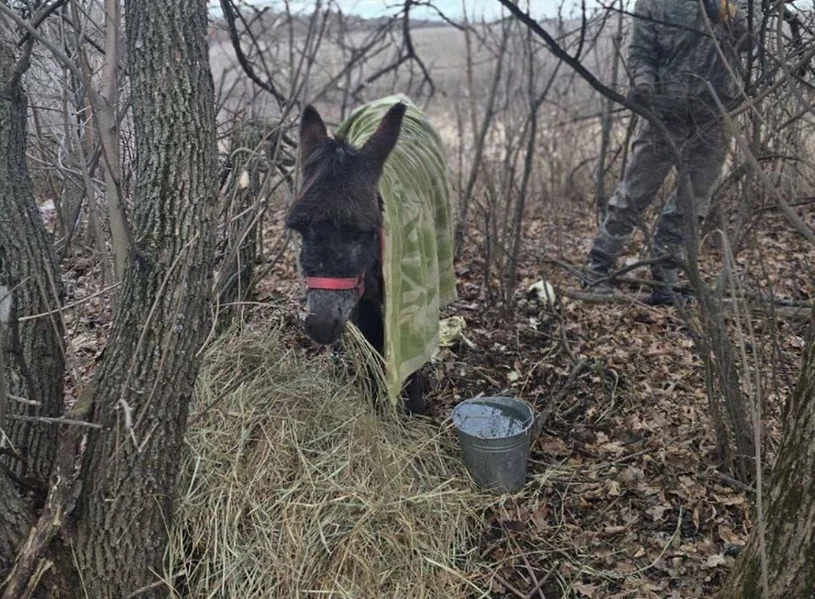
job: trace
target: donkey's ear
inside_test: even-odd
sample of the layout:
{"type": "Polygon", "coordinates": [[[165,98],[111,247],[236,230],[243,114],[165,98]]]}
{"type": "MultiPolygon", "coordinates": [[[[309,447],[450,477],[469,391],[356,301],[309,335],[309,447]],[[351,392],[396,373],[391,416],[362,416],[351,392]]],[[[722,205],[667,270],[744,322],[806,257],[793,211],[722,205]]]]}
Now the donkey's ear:
{"type": "Polygon", "coordinates": [[[403,117],[407,108],[405,104],[400,102],[392,106],[384,116],[377,129],[362,148],[362,152],[369,157],[379,170],[381,169],[397,141],[400,133],[403,117]]]}
{"type": "Polygon", "coordinates": [[[312,153],[323,143],[329,139],[325,124],[317,111],[312,105],[308,105],[303,111],[300,124],[299,137],[302,160],[304,163],[312,153]]]}

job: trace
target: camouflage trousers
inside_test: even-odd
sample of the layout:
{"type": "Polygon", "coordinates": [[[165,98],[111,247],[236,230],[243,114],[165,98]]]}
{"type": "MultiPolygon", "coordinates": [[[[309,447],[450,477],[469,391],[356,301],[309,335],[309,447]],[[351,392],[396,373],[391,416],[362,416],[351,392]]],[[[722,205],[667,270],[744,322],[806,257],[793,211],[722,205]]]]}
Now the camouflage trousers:
{"type": "MultiPolygon", "coordinates": [[[[645,119],[640,119],[634,135],[630,159],[622,179],[609,200],[605,217],[594,240],[590,255],[589,270],[603,275],[612,270],[617,259],[624,249],[635,227],[642,224],[642,214],[652,202],[668,174],[675,165],[674,158],[662,136],[645,119]]],[[[709,120],[703,123],[696,123],[689,119],[685,122],[671,122],[666,125],[674,141],[681,150],[685,147],[696,215],[700,219],[704,218],[709,208],[712,189],[720,175],[728,151],[729,137],[722,122],[709,120]]],[[[652,275],[655,279],[671,283],[675,282],[683,254],[685,217],[675,189],[664,206],[657,224],[652,247],[653,258],[660,260],[652,265],[652,275]]]]}

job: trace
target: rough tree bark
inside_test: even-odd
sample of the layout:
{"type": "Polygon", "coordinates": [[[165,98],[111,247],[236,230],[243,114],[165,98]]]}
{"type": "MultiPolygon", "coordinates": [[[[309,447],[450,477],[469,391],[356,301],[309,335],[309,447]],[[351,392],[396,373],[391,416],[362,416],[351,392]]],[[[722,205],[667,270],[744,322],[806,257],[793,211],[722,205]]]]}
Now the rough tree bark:
{"type": "Polygon", "coordinates": [[[38,416],[57,417],[63,412],[63,386],[64,358],[62,344],[63,327],[57,314],[22,321],[26,317],[50,312],[59,306],[61,284],[52,245],[35,202],[26,160],[27,101],[21,78],[27,51],[20,52],[21,58],[15,56],[15,44],[0,33],[0,284],[10,289],[11,309],[7,325],[1,328],[7,332],[0,339],[6,354],[6,375],[9,393],[37,403],[8,402],[6,423],[0,422],[0,426],[10,440],[12,457],[4,458],[6,465],[18,476],[43,485],[48,479],[55,446],[55,426],[31,421],[38,416]]]}
{"type": "Polygon", "coordinates": [[[0,580],[4,579],[7,572],[14,558],[18,548],[28,532],[34,520],[29,508],[23,500],[9,478],[5,473],[0,473],[0,580]]]}
{"type": "Polygon", "coordinates": [[[88,596],[103,599],[136,596],[142,599],[167,595],[159,580],[173,508],[174,489],[190,400],[200,363],[199,350],[209,330],[216,181],[213,84],[208,61],[206,0],[167,0],[158,11],[153,0],[125,0],[127,56],[130,71],[136,148],[136,174],[134,238],[110,340],[97,373],[93,420],[104,428],[89,435],[75,539],[76,557],[88,596]]]}
{"type": "Polygon", "coordinates": [[[766,552],[769,577],[767,595],[762,594],[760,568],[760,544],[757,530],[751,537],[747,547],[737,562],[730,578],[720,593],[719,599],[759,599],[763,596],[774,598],[785,597],[800,599],[815,599],[815,442],[811,434],[815,427],[815,313],[813,315],[801,371],[796,388],[785,409],[784,430],[769,490],[765,524],[766,552]]]}

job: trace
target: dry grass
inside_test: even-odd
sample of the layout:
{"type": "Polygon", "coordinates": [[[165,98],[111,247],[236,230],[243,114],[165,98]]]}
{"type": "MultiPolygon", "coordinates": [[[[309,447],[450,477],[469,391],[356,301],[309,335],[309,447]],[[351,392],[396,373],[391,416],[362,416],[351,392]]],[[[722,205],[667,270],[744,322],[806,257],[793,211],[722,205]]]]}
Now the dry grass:
{"type": "Polygon", "coordinates": [[[326,356],[307,360],[282,346],[277,334],[266,331],[224,339],[212,348],[198,383],[198,414],[192,414],[175,525],[172,532],[167,578],[175,580],[175,597],[270,598],[328,597],[341,598],[463,598],[476,590],[467,577],[474,572],[481,514],[489,500],[476,491],[460,463],[450,430],[425,421],[377,414],[326,356]]]}

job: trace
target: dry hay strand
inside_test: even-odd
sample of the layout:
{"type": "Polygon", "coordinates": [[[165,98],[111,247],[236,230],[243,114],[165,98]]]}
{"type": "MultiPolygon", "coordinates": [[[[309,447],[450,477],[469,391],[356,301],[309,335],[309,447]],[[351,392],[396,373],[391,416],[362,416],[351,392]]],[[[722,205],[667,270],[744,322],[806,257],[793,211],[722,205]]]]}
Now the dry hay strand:
{"type": "Polygon", "coordinates": [[[350,369],[360,390],[362,397],[368,398],[380,408],[390,410],[394,416],[399,409],[401,398],[388,398],[384,359],[373,347],[355,325],[349,321],[343,336],[343,344],[348,356],[350,369]]]}
{"type": "Polygon", "coordinates": [[[196,411],[191,416],[165,578],[173,581],[174,597],[215,598],[279,598],[322,597],[363,599],[402,598],[459,598],[485,595],[468,579],[475,570],[482,511],[490,500],[475,489],[458,458],[451,431],[428,421],[375,413],[370,401],[364,401],[328,357],[304,358],[282,346],[279,334],[264,331],[221,340],[209,353],[198,382],[196,411]]]}

